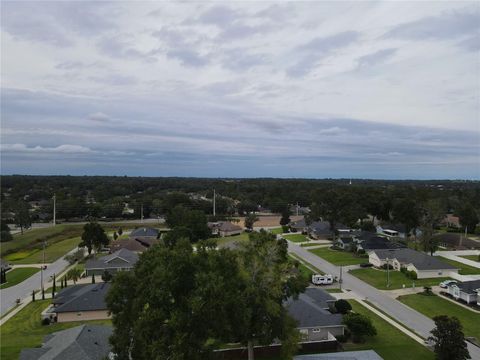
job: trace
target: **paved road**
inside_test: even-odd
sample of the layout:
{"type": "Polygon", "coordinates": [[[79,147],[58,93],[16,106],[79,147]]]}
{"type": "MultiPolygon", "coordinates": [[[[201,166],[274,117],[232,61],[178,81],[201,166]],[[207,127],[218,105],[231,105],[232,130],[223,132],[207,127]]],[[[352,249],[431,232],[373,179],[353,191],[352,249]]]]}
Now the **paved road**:
{"type": "MultiPolygon", "coordinates": [[[[413,330],[424,338],[429,338],[431,330],[435,327],[433,320],[399,302],[359,279],[343,271],[343,282],[342,287],[353,291],[362,298],[364,298],[408,328],[413,330]]],[[[289,251],[295,254],[325,272],[340,277],[340,268],[326,261],[311,253],[307,250],[289,241],[289,251]]],[[[467,342],[471,358],[480,360],[480,348],[479,348],[467,342]]]]}
{"type": "MultiPolygon", "coordinates": [[[[16,299],[22,299],[31,294],[32,290],[37,290],[41,289],[41,272],[38,272],[21,283],[5,289],[0,289],[0,316],[4,314],[15,305],[16,299]]],[[[50,276],[61,273],[69,264],[62,257],[53,263],[49,264],[46,270],[43,271],[43,277],[45,289],[51,286],[51,282],[50,276]]],[[[75,249],[70,252],[77,251],[75,249]]]]}

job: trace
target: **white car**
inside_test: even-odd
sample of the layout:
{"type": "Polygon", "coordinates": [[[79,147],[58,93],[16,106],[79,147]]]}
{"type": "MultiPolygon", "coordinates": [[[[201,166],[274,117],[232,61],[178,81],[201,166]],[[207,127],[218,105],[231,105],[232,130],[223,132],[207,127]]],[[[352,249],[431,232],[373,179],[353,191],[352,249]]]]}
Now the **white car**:
{"type": "Polygon", "coordinates": [[[318,285],[324,285],[333,284],[334,280],[332,275],[328,274],[327,275],[313,274],[311,279],[313,284],[318,285]]]}
{"type": "Polygon", "coordinates": [[[451,285],[455,283],[457,283],[457,281],[453,280],[446,280],[442,282],[438,285],[442,288],[446,288],[450,285],[451,285]]]}

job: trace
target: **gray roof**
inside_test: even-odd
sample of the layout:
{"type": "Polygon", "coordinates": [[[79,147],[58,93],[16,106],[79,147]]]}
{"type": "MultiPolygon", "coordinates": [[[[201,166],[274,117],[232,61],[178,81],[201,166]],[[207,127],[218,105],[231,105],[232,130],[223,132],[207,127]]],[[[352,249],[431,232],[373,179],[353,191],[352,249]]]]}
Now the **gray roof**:
{"type": "Polygon", "coordinates": [[[457,269],[457,268],[449,264],[442,261],[435,257],[407,248],[403,248],[399,249],[391,249],[379,250],[381,249],[372,250],[380,259],[384,259],[388,258],[393,260],[394,258],[401,263],[406,264],[410,264],[414,265],[417,270],[432,270],[457,269]]]}
{"type": "Polygon", "coordinates": [[[405,233],[406,231],[406,226],[402,224],[391,224],[385,223],[387,224],[382,224],[381,227],[384,230],[391,230],[396,231],[400,233],[405,233]]]}
{"type": "Polygon", "coordinates": [[[342,314],[333,314],[326,310],[328,301],[336,301],[331,295],[320,289],[314,288],[307,288],[305,293],[300,294],[297,300],[291,298],[284,303],[289,313],[297,322],[297,326],[300,328],[335,326],[342,325],[342,314]]]}
{"type": "Polygon", "coordinates": [[[314,222],[308,226],[308,229],[316,234],[323,234],[327,235],[332,233],[332,231],[330,229],[330,223],[327,221],[316,221],[314,222]]]}
{"type": "Polygon", "coordinates": [[[157,229],[146,227],[142,227],[144,228],[138,228],[132,231],[129,236],[132,237],[157,237],[159,233],[157,229]]]}
{"type": "Polygon", "coordinates": [[[398,243],[390,241],[390,240],[383,237],[377,236],[372,236],[360,242],[361,247],[365,250],[384,249],[394,249],[407,247],[405,245],[398,243]]]}
{"type": "Polygon", "coordinates": [[[304,218],[301,219],[297,221],[293,222],[292,221],[289,225],[290,227],[295,228],[305,228],[307,226],[304,218]]]}
{"type": "Polygon", "coordinates": [[[99,283],[97,284],[89,284],[75,285],[64,289],[59,292],[51,302],[57,306],[51,310],[55,313],[87,311],[108,310],[105,301],[105,297],[110,287],[110,283],[99,283]]]}
{"type": "Polygon", "coordinates": [[[477,294],[476,290],[480,289],[480,280],[474,280],[472,281],[468,281],[452,284],[452,286],[456,286],[463,292],[469,294],[477,294]]]}
{"type": "Polygon", "coordinates": [[[139,256],[134,252],[124,248],[123,248],[111,254],[98,259],[92,259],[87,261],[85,265],[85,270],[98,269],[113,269],[129,267],[133,267],[138,260],[139,256]],[[120,259],[120,264],[111,263],[116,259],[120,259]]]}
{"type": "Polygon", "coordinates": [[[370,350],[364,350],[362,351],[353,351],[330,353],[301,355],[294,356],[293,360],[382,360],[384,359],[375,352],[376,351],[370,350]]]}
{"type": "Polygon", "coordinates": [[[42,348],[23,349],[20,354],[19,360],[101,360],[108,356],[111,348],[108,340],[112,333],[112,327],[108,326],[94,325],[82,325],[54,333],[46,337],[42,348]]]}
{"type": "Polygon", "coordinates": [[[220,231],[238,231],[243,229],[239,226],[227,221],[220,221],[218,222],[210,222],[209,221],[208,226],[213,229],[215,228],[219,230],[220,231]]]}

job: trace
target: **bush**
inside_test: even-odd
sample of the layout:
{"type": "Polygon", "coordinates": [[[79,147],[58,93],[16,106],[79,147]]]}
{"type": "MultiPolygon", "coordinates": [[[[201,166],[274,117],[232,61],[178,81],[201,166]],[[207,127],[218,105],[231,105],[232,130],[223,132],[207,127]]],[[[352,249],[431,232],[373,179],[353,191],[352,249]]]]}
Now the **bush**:
{"type": "Polygon", "coordinates": [[[50,319],[48,318],[44,318],[41,322],[42,325],[47,326],[45,325],[50,325],[50,319]]]}
{"type": "Polygon", "coordinates": [[[394,269],[392,264],[384,264],[383,266],[382,264],[382,269],[387,270],[387,265],[389,269],[389,270],[393,270],[394,269]]]}
{"type": "Polygon", "coordinates": [[[366,253],[364,249],[361,249],[357,251],[357,254],[362,255],[364,255],[366,253]]]}
{"type": "Polygon", "coordinates": [[[413,280],[416,280],[418,276],[417,275],[415,271],[406,271],[406,273],[405,273],[407,277],[413,280]]]}
{"type": "Polygon", "coordinates": [[[348,301],[343,299],[340,299],[335,302],[335,308],[338,313],[345,314],[346,314],[353,309],[352,308],[348,301]]]}
{"type": "Polygon", "coordinates": [[[285,233],[289,232],[289,227],[286,225],[282,225],[282,229],[283,233],[285,233]]]}
{"type": "Polygon", "coordinates": [[[376,336],[377,332],[370,319],[362,314],[354,313],[348,313],[343,318],[343,322],[348,328],[352,334],[352,338],[353,342],[358,342],[360,343],[365,342],[365,338],[368,336],[376,336]]]}

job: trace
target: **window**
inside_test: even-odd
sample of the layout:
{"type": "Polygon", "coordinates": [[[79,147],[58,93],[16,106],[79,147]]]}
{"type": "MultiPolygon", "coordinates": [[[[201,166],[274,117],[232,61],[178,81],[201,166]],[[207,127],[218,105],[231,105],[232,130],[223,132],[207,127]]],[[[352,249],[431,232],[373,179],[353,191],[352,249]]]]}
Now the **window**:
{"type": "Polygon", "coordinates": [[[317,333],[321,331],[319,328],[314,328],[312,331],[315,333],[317,333]]]}

